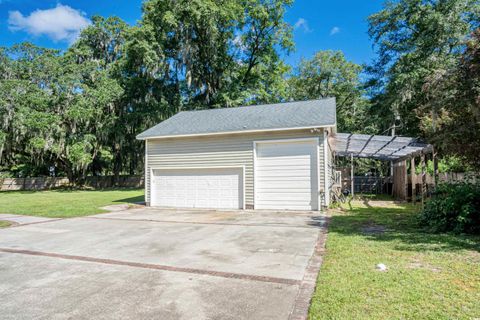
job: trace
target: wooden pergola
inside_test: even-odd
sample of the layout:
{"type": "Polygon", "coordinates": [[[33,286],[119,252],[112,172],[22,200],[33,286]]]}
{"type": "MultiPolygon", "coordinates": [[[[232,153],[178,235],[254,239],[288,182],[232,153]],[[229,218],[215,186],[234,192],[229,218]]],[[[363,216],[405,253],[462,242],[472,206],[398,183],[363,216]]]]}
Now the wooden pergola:
{"type": "MultiPolygon", "coordinates": [[[[426,191],[426,167],[425,156],[431,154],[433,159],[435,172],[434,178],[436,185],[437,167],[434,150],[433,146],[425,143],[416,138],[395,136],[369,135],[345,133],[337,133],[332,135],[329,142],[336,157],[349,157],[351,161],[351,194],[354,194],[353,185],[354,187],[354,167],[353,158],[366,158],[384,161],[390,161],[393,165],[393,186],[398,198],[407,199],[408,189],[407,160],[411,162],[411,169],[415,167],[415,158],[420,157],[422,172],[421,176],[422,192],[422,204],[424,200],[426,191]]],[[[416,194],[416,186],[417,176],[414,169],[411,170],[412,194],[416,194]]],[[[415,195],[411,199],[415,201],[415,195]]]]}

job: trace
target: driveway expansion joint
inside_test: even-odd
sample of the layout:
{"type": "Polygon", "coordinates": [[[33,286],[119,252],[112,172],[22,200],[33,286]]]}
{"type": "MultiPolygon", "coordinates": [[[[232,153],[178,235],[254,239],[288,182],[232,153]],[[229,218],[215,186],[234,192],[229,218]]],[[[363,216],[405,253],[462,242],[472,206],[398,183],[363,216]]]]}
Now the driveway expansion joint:
{"type": "Polygon", "coordinates": [[[153,264],[118,260],[81,256],[44,252],[22,249],[4,248],[0,248],[0,252],[35,256],[39,256],[87,262],[134,267],[148,269],[196,274],[233,279],[265,282],[289,285],[300,285],[302,281],[294,279],[282,278],[236,273],[189,268],[177,267],[165,265],[153,264]]]}

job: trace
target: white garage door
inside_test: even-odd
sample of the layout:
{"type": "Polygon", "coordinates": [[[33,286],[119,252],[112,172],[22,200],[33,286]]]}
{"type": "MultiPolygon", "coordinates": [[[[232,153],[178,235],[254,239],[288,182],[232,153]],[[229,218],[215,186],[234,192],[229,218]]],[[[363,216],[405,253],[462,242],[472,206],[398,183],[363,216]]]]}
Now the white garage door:
{"type": "Polygon", "coordinates": [[[238,209],[243,207],[243,185],[242,168],[211,168],[207,169],[176,169],[172,170],[154,169],[152,178],[151,195],[152,206],[178,207],[189,208],[209,208],[238,209]]]}
{"type": "Polygon", "coordinates": [[[296,141],[274,142],[256,142],[256,149],[255,174],[255,209],[261,209],[313,210],[318,210],[318,167],[317,163],[318,155],[318,144],[317,140],[300,140],[296,141]]]}

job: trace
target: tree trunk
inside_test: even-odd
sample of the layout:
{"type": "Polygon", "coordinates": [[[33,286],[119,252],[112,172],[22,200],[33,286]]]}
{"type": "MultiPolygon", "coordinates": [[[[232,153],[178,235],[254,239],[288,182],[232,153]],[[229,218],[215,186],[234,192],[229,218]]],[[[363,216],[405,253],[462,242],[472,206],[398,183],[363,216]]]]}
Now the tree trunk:
{"type": "Polygon", "coordinates": [[[116,186],[118,185],[120,173],[122,169],[122,159],[120,149],[118,144],[115,144],[114,149],[114,157],[113,176],[113,185],[116,186]]]}

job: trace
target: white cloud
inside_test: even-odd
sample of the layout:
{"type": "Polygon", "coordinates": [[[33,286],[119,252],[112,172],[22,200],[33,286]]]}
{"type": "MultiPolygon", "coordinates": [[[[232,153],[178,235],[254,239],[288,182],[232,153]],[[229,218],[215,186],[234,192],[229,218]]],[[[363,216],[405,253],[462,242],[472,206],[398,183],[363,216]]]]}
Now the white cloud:
{"type": "Polygon", "coordinates": [[[86,18],[84,13],[62,4],[57,4],[56,8],[43,10],[38,9],[27,16],[25,16],[18,11],[10,11],[8,21],[10,31],[24,31],[34,36],[46,35],[55,41],[62,41],[73,42],[78,36],[80,31],[89,25],[91,21],[86,18]]]}
{"type": "Polygon", "coordinates": [[[247,48],[246,47],[243,42],[243,40],[240,34],[236,35],[232,42],[234,46],[235,46],[243,50],[243,49],[247,48]]]}
{"type": "Polygon", "coordinates": [[[341,32],[341,29],[338,27],[336,26],[332,28],[330,32],[331,37],[332,36],[341,32]]]}
{"type": "Polygon", "coordinates": [[[311,30],[309,26],[307,20],[303,18],[299,18],[295,24],[294,25],[294,29],[298,29],[300,28],[305,32],[307,33],[312,32],[312,28],[311,30]]]}

